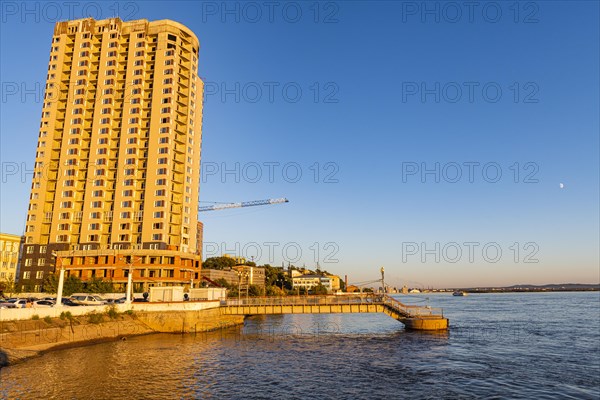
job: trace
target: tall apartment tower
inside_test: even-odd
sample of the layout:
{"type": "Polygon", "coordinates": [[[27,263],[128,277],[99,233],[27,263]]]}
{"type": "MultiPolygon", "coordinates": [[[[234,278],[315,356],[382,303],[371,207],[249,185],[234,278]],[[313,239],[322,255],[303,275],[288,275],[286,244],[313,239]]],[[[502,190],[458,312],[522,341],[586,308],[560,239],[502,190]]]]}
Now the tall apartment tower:
{"type": "Polygon", "coordinates": [[[83,19],[57,23],[54,28],[25,235],[19,281],[22,290],[41,290],[45,277],[60,267],[83,280],[100,278],[124,285],[131,269],[135,290],[148,290],[148,286],[188,284],[198,277],[201,265],[198,214],[203,93],[203,83],[197,74],[199,42],[193,32],[181,24],[168,20],[153,21],[141,20],[127,22],[113,18],[104,20],[83,19]]]}

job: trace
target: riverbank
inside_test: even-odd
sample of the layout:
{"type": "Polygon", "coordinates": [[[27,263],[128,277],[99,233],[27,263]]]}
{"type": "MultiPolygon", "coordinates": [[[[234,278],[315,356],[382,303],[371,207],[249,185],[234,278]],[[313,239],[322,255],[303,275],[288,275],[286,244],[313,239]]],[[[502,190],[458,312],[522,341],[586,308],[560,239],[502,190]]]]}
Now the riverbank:
{"type": "Polygon", "coordinates": [[[196,308],[186,303],[187,310],[172,304],[165,309],[164,305],[153,310],[148,310],[148,307],[136,307],[120,310],[116,307],[105,307],[101,310],[96,307],[85,314],[73,315],[71,311],[83,312],[83,307],[55,309],[44,309],[46,314],[56,314],[52,316],[34,314],[28,319],[0,320],[0,367],[11,365],[52,350],[83,346],[106,341],[124,340],[128,337],[156,333],[192,333],[212,331],[242,324],[244,320],[243,316],[222,315],[219,306],[206,307],[205,305],[196,308]]]}

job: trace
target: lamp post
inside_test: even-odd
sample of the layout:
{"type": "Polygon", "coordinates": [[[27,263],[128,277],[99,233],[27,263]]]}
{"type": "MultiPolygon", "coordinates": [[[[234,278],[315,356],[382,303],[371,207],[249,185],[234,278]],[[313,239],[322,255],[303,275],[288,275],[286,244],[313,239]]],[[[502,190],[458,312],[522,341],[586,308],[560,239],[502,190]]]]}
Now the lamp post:
{"type": "Polygon", "coordinates": [[[242,273],[241,271],[237,271],[238,279],[238,306],[240,305],[241,301],[241,277],[242,273]]]}
{"type": "Polygon", "coordinates": [[[59,264],[60,259],[59,279],[57,291],[57,295],[56,302],[54,306],[55,307],[61,307],[62,305],[62,295],[64,283],[64,278],[65,270],[62,264],[62,259],[57,256],[59,255],[55,252],[52,252],[52,255],[56,258],[55,265],[59,264]]]}
{"type": "Polygon", "coordinates": [[[244,272],[244,277],[246,281],[246,299],[248,303],[249,291],[249,279],[248,281],[249,274],[248,272],[244,272]]]}
{"type": "MultiPolygon", "coordinates": [[[[128,278],[126,288],[126,297],[125,304],[131,304],[132,301],[131,296],[132,292],[133,276],[133,269],[134,257],[130,256],[128,264],[129,267],[128,272],[128,278]]],[[[121,261],[125,261],[125,260],[122,255],[120,258],[121,261]]],[[[141,257],[137,259],[141,260],[141,257]]]]}

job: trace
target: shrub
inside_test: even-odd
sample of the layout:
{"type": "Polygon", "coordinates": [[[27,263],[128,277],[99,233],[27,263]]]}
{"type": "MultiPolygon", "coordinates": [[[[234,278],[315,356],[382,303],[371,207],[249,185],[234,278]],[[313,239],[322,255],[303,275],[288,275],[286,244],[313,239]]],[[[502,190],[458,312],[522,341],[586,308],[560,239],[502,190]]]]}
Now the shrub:
{"type": "Polygon", "coordinates": [[[44,319],[45,322],[49,324],[52,323],[52,318],[49,316],[45,316],[44,319]]]}
{"type": "Polygon", "coordinates": [[[107,309],[106,314],[112,319],[117,319],[119,314],[115,305],[114,304],[106,307],[107,309]]]}
{"type": "Polygon", "coordinates": [[[33,315],[32,316],[32,320],[38,320],[40,319],[39,315],[35,314],[33,315]]]}
{"type": "Polygon", "coordinates": [[[131,310],[126,310],[124,313],[131,316],[132,315],[134,315],[134,311],[130,309],[131,310]]]}
{"type": "Polygon", "coordinates": [[[97,324],[103,322],[103,315],[95,312],[91,312],[93,313],[88,314],[88,322],[93,324],[97,324]]]}
{"type": "Polygon", "coordinates": [[[70,311],[63,311],[62,313],[61,311],[60,318],[62,320],[66,320],[64,319],[72,320],[73,318],[73,317],[70,311]]]}

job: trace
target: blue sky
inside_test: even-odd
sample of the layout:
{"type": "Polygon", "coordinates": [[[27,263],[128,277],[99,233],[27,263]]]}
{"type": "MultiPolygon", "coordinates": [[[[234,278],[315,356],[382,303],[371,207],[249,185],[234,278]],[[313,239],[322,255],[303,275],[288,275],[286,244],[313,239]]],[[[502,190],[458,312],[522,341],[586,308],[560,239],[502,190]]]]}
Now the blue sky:
{"type": "Polygon", "coordinates": [[[122,19],[173,19],[191,28],[201,41],[199,75],[207,82],[203,137],[201,201],[243,201],[280,197],[290,198],[289,204],[203,213],[206,255],[237,252],[262,263],[316,266],[349,277],[350,282],[376,279],[382,265],[391,284],[415,286],[460,286],[599,281],[599,9],[597,1],[481,2],[473,9],[461,2],[423,2],[281,2],[271,7],[269,2],[116,2],[54,3],[3,2],[0,44],[2,189],[0,231],[21,234],[25,221],[31,175],[20,176],[33,165],[42,102],[23,91],[44,84],[53,26],[57,19],[80,18],[86,13],[99,18],[112,17],[117,9],[122,19]]]}

